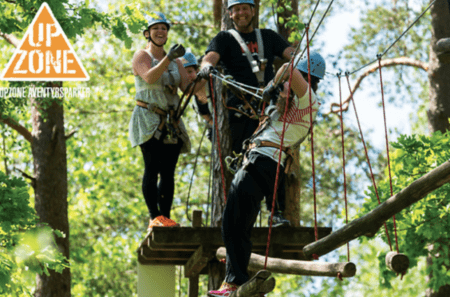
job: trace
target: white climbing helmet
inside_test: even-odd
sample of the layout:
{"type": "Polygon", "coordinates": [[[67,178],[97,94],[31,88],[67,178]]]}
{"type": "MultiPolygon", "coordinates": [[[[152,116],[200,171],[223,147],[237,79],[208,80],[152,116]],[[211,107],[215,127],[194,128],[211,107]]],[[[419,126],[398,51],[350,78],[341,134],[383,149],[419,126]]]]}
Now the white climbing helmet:
{"type": "Polygon", "coordinates": [[[151,14],[152,15],[147,14],[144,16],[147,21],[147,30],[152,26],[156,24],[162,23],[166,25],[169,31],[170,27],[170,24],[163,13],[159,12],[155,12],[151,14]]]}
{"type": "MultiPolygon", "coordinates": [[[[311,52],[310,53],[310,61],[311,75],[312,75],[320,79],[324,78],[325,73],[326,65],[324,58],[317,52],[313,51],[311,52]]],[[[308,65],[307,58],[305,55],[298,63],[296,67],[299,71],[301,71],[305,73],[308,73],[308,65]]],[[[297,56],[296,61],[298,61],[299,57],[300,56],[297,56]]]]}
{"type": "Polygon", "coordinates": [[[188,52],[181,58],[181,60],[183,64],[184,68],[191,66],[198,66],[198,63],[196,58],[192,53],[188,52]]]}
{"type": "Polygon", "coordinates": [[[229,0],[228,3],[228,7],[226,8],[230,9],[233,6],[239,4],[248,4],[252,6],[255,6],[254,0],[229,0]]]}

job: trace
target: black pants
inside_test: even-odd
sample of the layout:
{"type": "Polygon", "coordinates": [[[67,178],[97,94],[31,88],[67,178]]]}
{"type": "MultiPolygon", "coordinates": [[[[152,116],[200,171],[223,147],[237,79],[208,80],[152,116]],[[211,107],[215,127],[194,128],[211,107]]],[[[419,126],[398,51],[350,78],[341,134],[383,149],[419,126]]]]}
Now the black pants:
{"type": "MultiPolygon", "coordinates": [[[[257,217],[260,207],[261,202],[264,197],[268,200],[272,201],[276,175],[277,163],[271,158],[255,153],[250,153],[249,160],[251,162],[245,170],[241,168],[235,175],[230,188],[223,216],[222,229],[222,237],[227,251],[226,262],[226,272],[225,281],[241,285],[249,279],[247,268],[250,258],[252,243],[250,239],[252,229],[257,217]]],[[[279,177],[277,195],[284,201],[285,190],[284,187],[284,170],[281,165],[279,177]]]]}
{"type": "Polygon", "coordinates": [[[152,220],[158,216],[163,215],[170,218],[170,212],[173,200],[174,192],[174,175],[177,162],[183,142],[179,138],[177,144],[164,144],[163,141],[164,136],[163,134],[160,140],[153,138],[140,145],[144,160],[145,168],[142,185],[142,189],[146,204],[152,220]],[[159,184],[158,181],[158,174],[159,176],[159,184]]]}
{"type": "Polygon", "coordinates": [[[250,119],[249,117],[242,115],[239,117],[236,116],[236,114],[241,115],[233,111],[229,111],[229,125],[231,134],[232,148],[233,152],[239,153],[242,151],[242,147],[244,140],[250,138],[257,128],[259,123],[259,120],[250,119]]]}

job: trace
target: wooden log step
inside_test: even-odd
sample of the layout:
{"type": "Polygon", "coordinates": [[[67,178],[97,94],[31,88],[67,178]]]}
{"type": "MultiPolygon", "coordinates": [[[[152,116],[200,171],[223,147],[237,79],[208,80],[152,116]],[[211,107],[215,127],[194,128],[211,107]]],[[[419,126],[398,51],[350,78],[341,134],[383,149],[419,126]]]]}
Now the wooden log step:
{"type": "MultiPolygon", "coordinates": [[[[275,273],[301,275],[320,276],[337,277],[339,273],[341,277],[353,277],[356,273],[356,268],[355,264],[351,262],[337,263],[324,263],[307,261],[289,260],[268,257],[266,270],[275,273]]],[[[252,253],[249,264],[248,269],[256,271],[264,268],[265,260],[265,256],[263,256],[252,253]]],[[[222,247],[216,251],[216,257],[220,260],[226,258],[226,249],[222,247]]]]}
{"type": "Polygon", "coordinates": [[[391,270],[397,273],[402,274],[406,272],[409,267],[409,258],[404,254],[392,251],[388,253],[387,252],[385,260],[387,267],[391,270]]]}
{"type": "Polygon", "coordinates": [[[262,270],[257,272],[255,276],[241,286],[234,292],[229,297],[249,297],[260,296],[261,293],[266,294],[271,292],[275,288],[276,282],[274,278],[272,277],[270,272],[266,270],[262,270]]]}

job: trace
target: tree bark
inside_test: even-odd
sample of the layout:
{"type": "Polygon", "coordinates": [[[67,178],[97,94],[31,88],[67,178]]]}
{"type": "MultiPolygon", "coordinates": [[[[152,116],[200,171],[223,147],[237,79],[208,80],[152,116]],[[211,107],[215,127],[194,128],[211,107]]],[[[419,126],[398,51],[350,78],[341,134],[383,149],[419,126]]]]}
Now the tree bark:
{"type": "MultiPolygon", "coordinates": [[[[428,72],[429,78],[429,94],[430,100],[429,109],[427,113],[428,117],[428,126],[431,133],[438,131],[444,132],[450,129],[449,119],[450,117],[450,63],[441,63],[438,58],[436,43],[441,39],[450,37],[450,5],[449,1],[441,0],[443,1],[436,1],[430,10],[432,20],[431,23],[432,27],[431,31],[432,35],[431,39],[430,50],[429,68],[428,72]]],[[[425,297],[442,297],[450,295],[450,285],[444,285],[437,291],[426,289],[425,297]]],[[[433,260],[431,254],[427,258],[427,266],[431,266],[433,260]]],[[[428,282],[432,275],[428,275],[428,282]]]]}
{"type": "MultiPolygon", "coordinates": [[[[213,160],[212,164],[213,168],[212,206],[211,223],[211,227],[221,227],[223,213],[225,200],[222,182],[222,170],[221,165],[222,163],[225,183],[225,196],[231,184],[232,176],[226,168],[224,157],[231,154],[231,141],[228,120],[228,110],[225,109],[222,103],[222,83],[214,83],[215,91],[214,95],[217,120],[214,120],[218,127],[213,126],[213,160]],[[217,130],[219,134],[221,153],[222,157],[220,160],[219,156],[217,130]]],[[[225,277],[225,273],[224,264],[214,260],[209,263],[208,270],[208,290],[218,289],[225,277]]],[[[223,0],[222,5],[222,15],[221,30],[228,30],[232,25],[227,8],[228,0],[223,0]]]]}
{"type": "MultiPolygon", "coordinates": [[[[34,163],[34,170],[36,182],[35,193],[35,208],[39,217],[41,222],[48,224],[52,229],[59,230],[65,234],[65,238],[56,237],[55,239],[57,246],[64,256],[69,258],[69,235],[67,189],[67,171],[66,148],[64,132],[64,114],[62,101],[54,101],[48,106],[43,105],[41,99],[31,99],[32,107],[32,121],[33,129],[32,136],[33,140],[32,145],[32,151],[34,163]]],[[[71,278],[70,271],[67,267],[61,274],[51,270],[49,276],[43,274],[37,276],[36,297],[67,297],[71,296],[71,278]]]]}
{"type": "Polygon", "coordinates": [[[438,131],[444,132],[450,129],[449,119],[450,117],[450,63],[445,64],[440,62],[437,56],[436,48],[436,44],[440,39],[450,37],[450,10],[448,1],[441,0],[443,1],[436,1],[430,10],[432,19],[432,34],[430,50],[429,71],[428,69],[429,79],[429,91],[430,103],[428,113],[428,119],[429,129],[431,133],[438,131]]]}
{"type": "MultiPolygon", "coordinates": [[[[290,221],[293,227],[300,227],[300,212],[301,214],[300,201],[301,197],[300,194],[301,186],[300,169],[299,152],[298,148],[294,150],[294,157],[290,172],[287,175],[285,180],[286,208],[284,212],[284,216],[290,221]]],[[[282,17],[285,19],[290,18],[294,14],[298,14],[298,0],[292,0],[291,5],[293,11],[288,11],[287,9],[282,13],[277,15],[277,17],[282,17]]],[[[282,36],[287,40],[293,29],[289,29],[285,26],[286,22],[283,24],[278,23],[278,18],[276,22],[278,33],[282,36]]],[[[283,3],[279,5],[285,6],[283,3]]]]}

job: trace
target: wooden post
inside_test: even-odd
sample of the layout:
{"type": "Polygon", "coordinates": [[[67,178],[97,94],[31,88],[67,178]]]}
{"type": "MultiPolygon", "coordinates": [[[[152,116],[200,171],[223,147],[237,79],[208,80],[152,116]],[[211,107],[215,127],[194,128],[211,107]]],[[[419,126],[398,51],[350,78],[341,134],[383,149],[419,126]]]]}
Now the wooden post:
{"type": "MultiPolygon", "coordinates": [[[[195,275],[193,275],[189,276],[189,297],[197,297],[199,292],[199,286],[198,284],[199,280],[199,276],[197,272],[195,275]]],[[[193,212],[192,221],[192,225],[194,228],[197,227],[201,227],[202,219],[202,210],[194,210],[193,212]]],[[[200,252],[201,254],[203,249],[200,245],[200,252]]]]}
{"type": "Polygon", "coordinates": [[[409,258],[404,254],[399,253],[392,251],[388,253],[387,252],[385,260],[387,267],[391,270],[397,273],[402,274],[406,272],[409,267],[409,258]]]}
{"type": "Polygon", "coordinates": [[[354,239],[362,235],[369,236],[374,236],[383,223],[397,213],[425,197],[434,190],[449,182],[450,182],[450,161],[448,161],[424,175],[371,211],[363,216],[353,221],[327,236],[305,246],[303,249],[305,256],[310,257],[314,255],[320,256],[328,253],[354,239]]]}
{"type": "MultiPolygon", "coordinates": [[[[341,277],[353,277],[356,272],[356,265],[350,262],[346,263],[323,263],[307,261],[289,260],[268,257],[266,270],[275,273],[301,275],[322,276],[337,277],[339,273],[341,277]]],[[[259,270],[264,269],[265,257],[257,254],[252,253],[249,264],[248,269],[253,270],[259,270]]],[[[224,259],[226,255],[226,249],[222,247],[217,250],[216,255],[218,259],[224,259]]]]}

